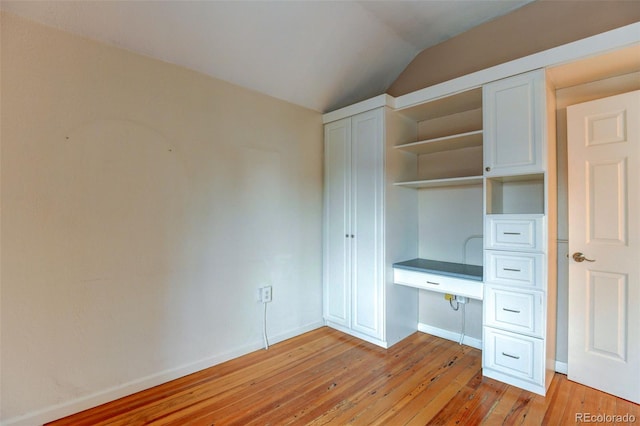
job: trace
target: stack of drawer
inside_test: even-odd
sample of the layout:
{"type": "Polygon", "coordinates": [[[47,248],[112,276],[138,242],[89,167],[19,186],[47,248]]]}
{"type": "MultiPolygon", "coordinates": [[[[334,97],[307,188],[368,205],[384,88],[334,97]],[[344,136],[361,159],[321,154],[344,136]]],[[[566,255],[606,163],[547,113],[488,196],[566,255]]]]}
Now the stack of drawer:
{"type": "Polygon", "coordinates": [[[545,216],[541,214],[501,214],[486,216],[484,263],[485,276],[484,297],[484,333],[483,370],[484,375],[539,393],[545,389],[545,373],[546,295],[546,261],[545,216]]]}

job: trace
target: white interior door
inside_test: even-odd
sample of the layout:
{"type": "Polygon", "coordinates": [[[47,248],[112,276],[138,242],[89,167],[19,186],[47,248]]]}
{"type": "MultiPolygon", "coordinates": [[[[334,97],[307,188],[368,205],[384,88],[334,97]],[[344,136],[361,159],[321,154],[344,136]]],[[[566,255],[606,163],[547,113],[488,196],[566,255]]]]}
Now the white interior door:
{"type": "Polygon", "coordinates": [[[569,185],[569,322],[568,375],[569,379],[640,404],[640,91],[628,93],[572,106],[567,108],[568,131],[569,185]]]}

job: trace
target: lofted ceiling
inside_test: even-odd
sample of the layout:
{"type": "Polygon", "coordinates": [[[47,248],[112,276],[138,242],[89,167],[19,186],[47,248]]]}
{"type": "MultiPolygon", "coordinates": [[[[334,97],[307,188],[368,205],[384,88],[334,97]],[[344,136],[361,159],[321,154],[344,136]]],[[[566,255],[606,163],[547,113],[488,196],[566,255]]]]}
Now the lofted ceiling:
{"type": "Polygon", "coordinates": [[[383,93],[419,52],[478,25],[519,8],[533,0],[311,1],[199,1],[178,0],[168,1],[18,1],[0,0],[1,9],[41,23],[188,68],[281,99],[321,112],[329,111],[383,93]]]}

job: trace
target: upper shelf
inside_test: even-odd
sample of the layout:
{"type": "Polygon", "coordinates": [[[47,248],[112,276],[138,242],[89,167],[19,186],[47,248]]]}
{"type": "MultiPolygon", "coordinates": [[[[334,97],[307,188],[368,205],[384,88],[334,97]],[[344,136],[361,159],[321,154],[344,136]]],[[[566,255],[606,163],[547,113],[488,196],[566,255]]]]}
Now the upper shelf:
{"type": "Polygon", "coordinates": [[[416,154],[427,154],[464,148],[482,146],[483,138],[483,134],[482,130],[477,130],[469,132],[426,140],[395,146],[395,148],[416,154]]]}
{"type": "Polygon", "coordinates": [[[417,121],[429,120],[453,114],[462,111],[477,109],[482,107],[482,88],[478,87],[473,89],[453,94],[449,94],[446,96],[426,102],[397,110],[401,114],[417,121]]]}
{"type": "Polygon", "coordinates": [[[435,179],[394,183],[395,186],[401,186],[418,189],[421,188],[429,188],[444,187],[457,186],[478,185],[483,183],[483,176],[467,176],[465,177],[435,179]]]}

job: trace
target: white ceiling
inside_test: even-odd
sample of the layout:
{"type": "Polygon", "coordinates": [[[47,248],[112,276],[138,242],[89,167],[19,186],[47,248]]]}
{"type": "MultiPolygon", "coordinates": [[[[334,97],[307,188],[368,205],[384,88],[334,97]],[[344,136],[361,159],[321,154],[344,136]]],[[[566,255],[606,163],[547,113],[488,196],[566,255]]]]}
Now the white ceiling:
{"type": "Polygon", "coordinates": [[[318,111],[325,112],[383,93],[420,51],[487,21],[520,7],[533,0],[310,1],[16,1],[0,0],[2,9],[45,24],[185,67],[318,111]]]}

